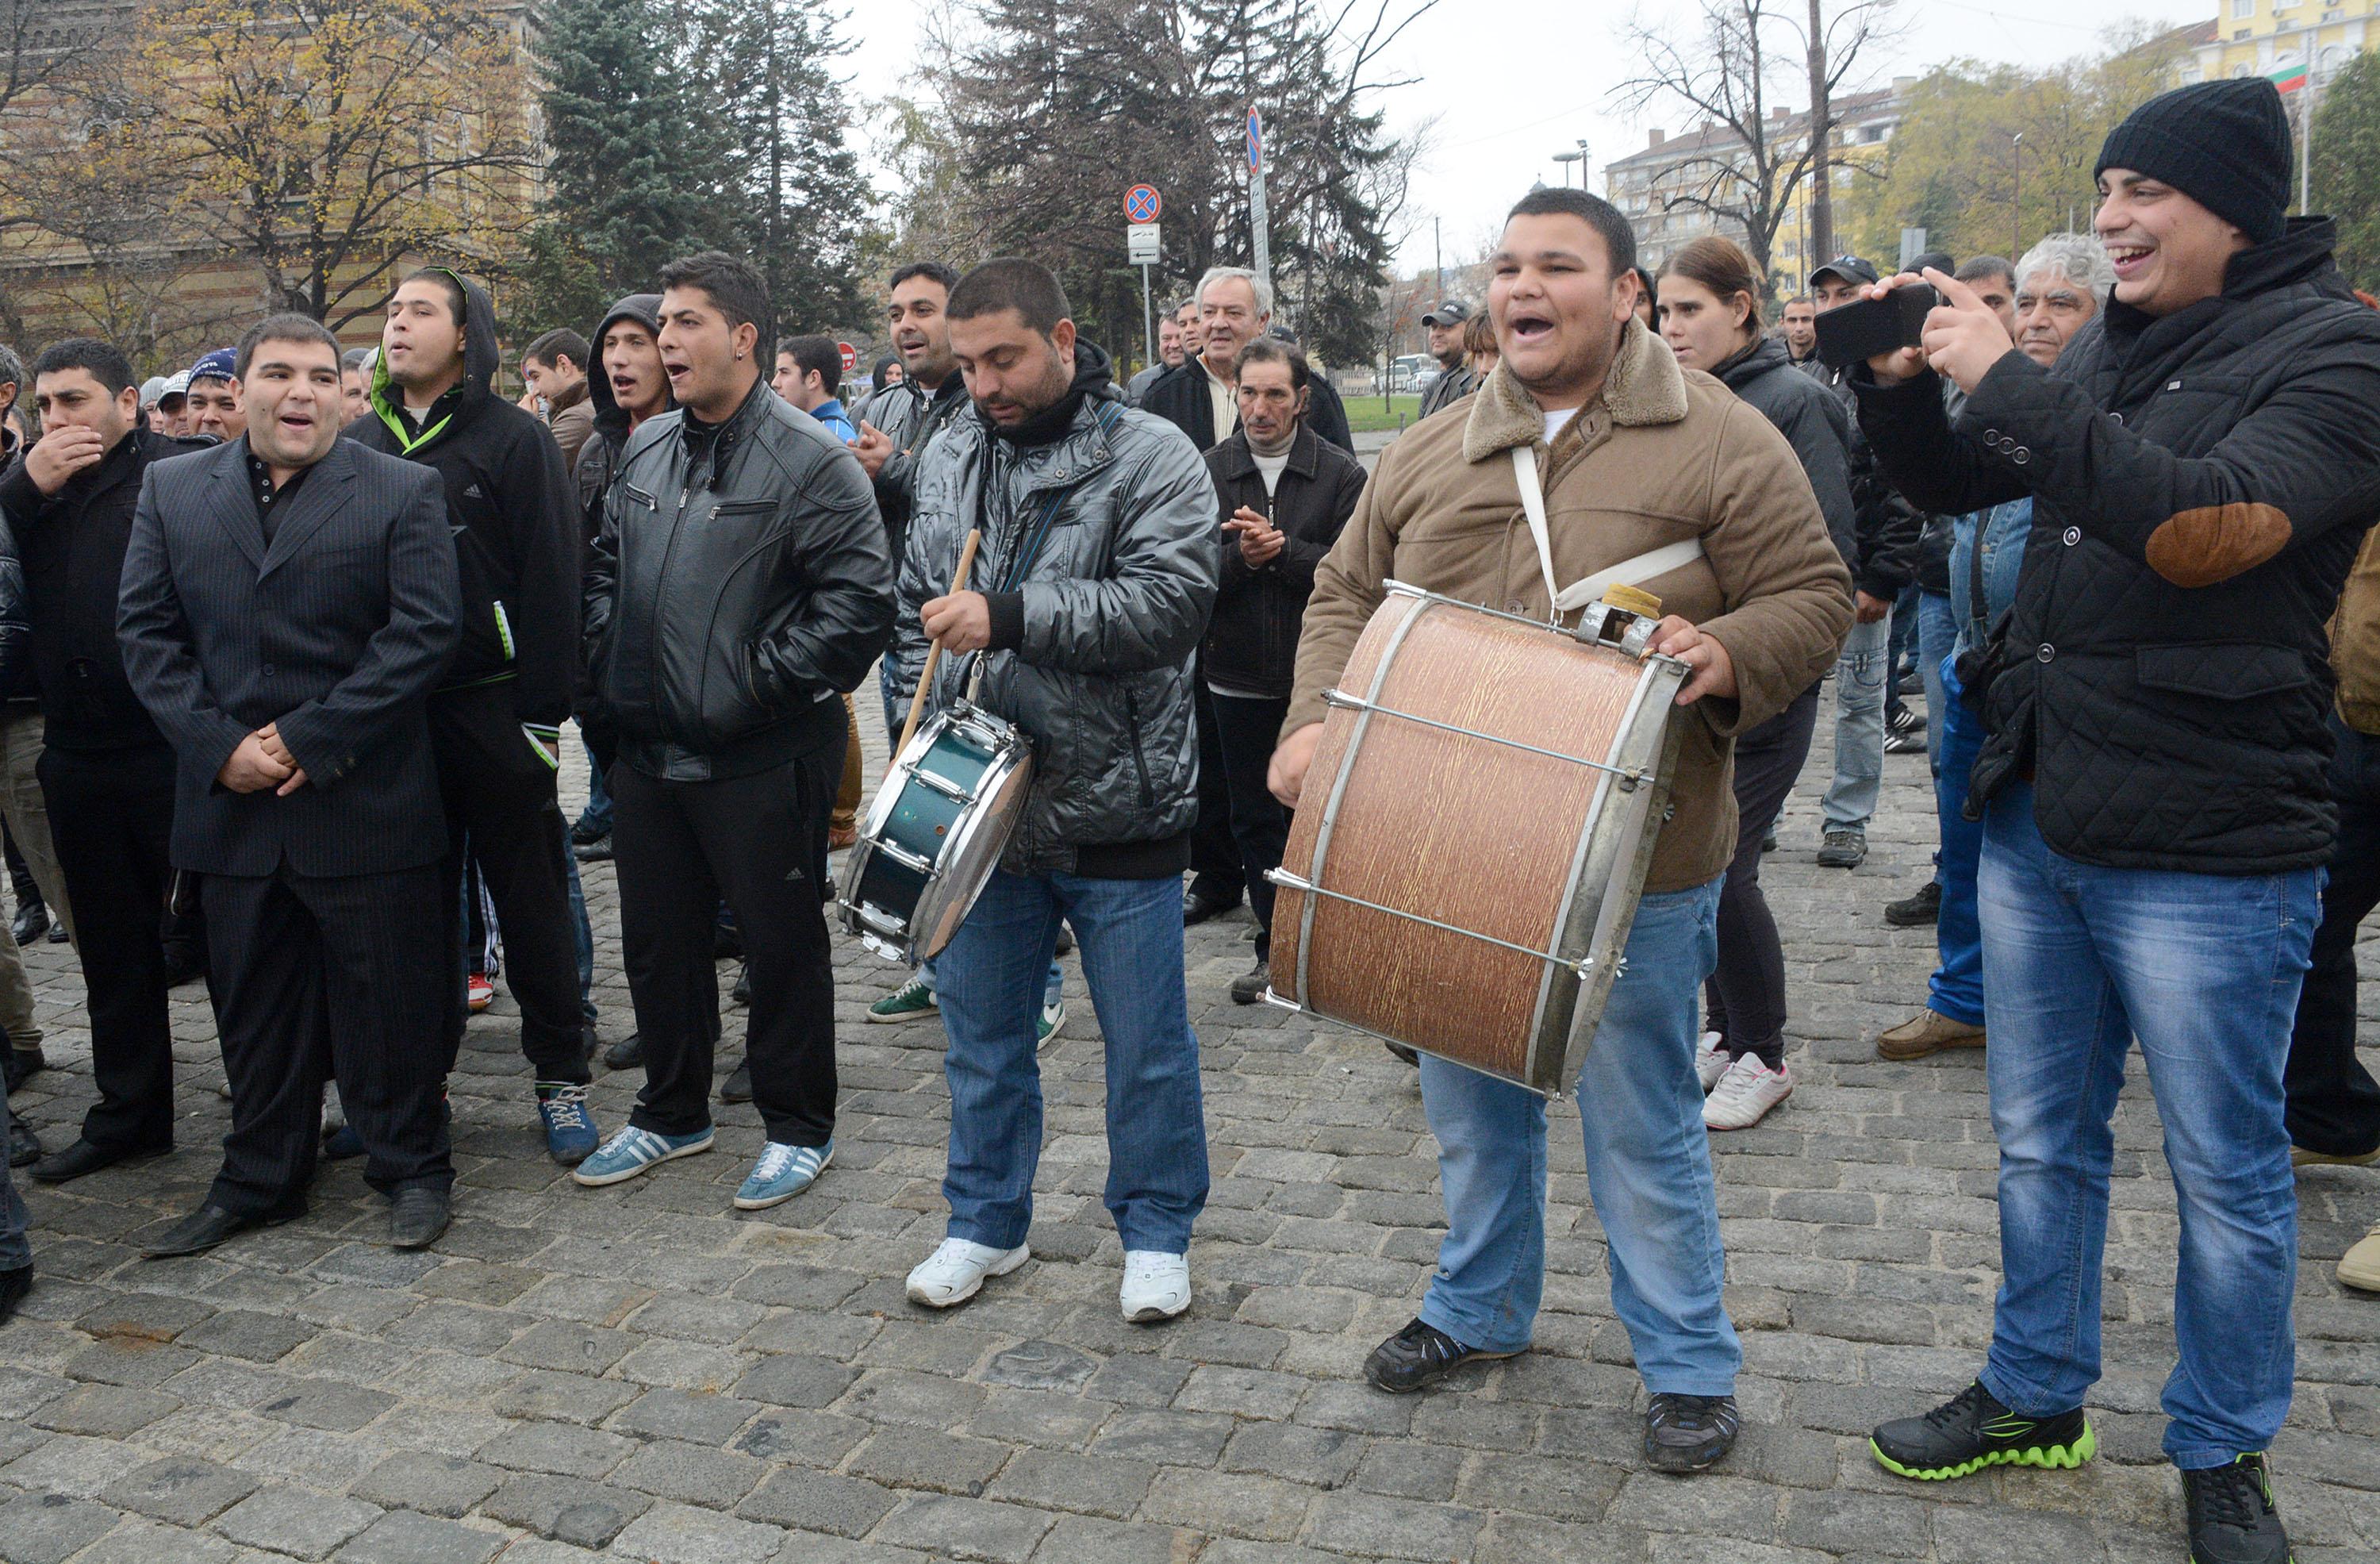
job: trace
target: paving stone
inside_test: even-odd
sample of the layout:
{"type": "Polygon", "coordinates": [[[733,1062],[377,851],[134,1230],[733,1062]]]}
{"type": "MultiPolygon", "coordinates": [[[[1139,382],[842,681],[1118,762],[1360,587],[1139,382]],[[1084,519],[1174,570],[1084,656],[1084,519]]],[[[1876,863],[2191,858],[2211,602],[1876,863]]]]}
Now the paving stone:
{"type": "Polygon", "coordinates": [[[881,1523],[874,1540],[992,1564],[1023,1564],[1053,1523],[1052,1518],[1041,1511],[971,1498],[928,1495],[909,1497],[881,1523]]]}
{"type": "Polygon", "coordinates": [[[263,1403],[256,1409],[261,1415],[312,1428],[347,1432],[358,1429],[396,1403],[396,1398],[390,1393],[329,1381],[306,1382],[286,1393],[263,1403]]]}
{"type": "Polygon", "coordinates": [[[598,1478],[612,1471],[639,1447],[635,1440],[617,1435],[560,1423],[532,1422],[519,1423],[489,1442],[476,1452],[479,1459],[494,1466],[587,1478],[598,1478]]]}
{"type": "Polygon", "coordinates": [[[1197,1533],[1182,1529],[1123,1523],[1085,1516],[1068,1516],[1059,1519],[1032,1557],[1036,1564],[1175,1564],[1202,1540],[1197,1533]]]}
{"type": "Polygon", "coordinates": [[[403,1450],[382,1462],[349,1489],[351,1496],[387,1509],[402,1509],[451,1519],[466,1514],[502,1485],[505,1474],[480,1462],[455,1456],[403,1450]]]}
{"type": "Polygon", "coordinates": [[[452,1521],[404,1511],[392,1511],[382,1516],[337,1553],[337,1564],[485,1564],[505,1546],[506,1538],[501,1533],[468,1527],[452,1521]]]}
{"type": "Polygon", "coordinates": [[[610,1425],[621,1431],[659,1438],[676,1438],[707,1445],[722,1445],[763,1408],[756,1402],[718,1395],[693,1393],[674,1387],[652,1390],[632,1402],[614,1416],[610,1425]]]}
{"type": "MultiPolygon", "coordinates": [[[[146,1462],[148,1457],[142,1450],[117,1441],[60,1434],[37,1443],[30,1451],[0,1470],[0,1482],[35,1492],[61,1493],[79,1497],[97,1497],[110,1484],[146,1462]]],[[[111,1499],[119,1508],[134,1508],[111,1499]]]]}
{"type": "Polygon", "coordinates": [[[1371,1494],[1342,1492],[1322,1494],[1314,1502],[1300,1540],[1314,1546],[1375,1558],[1432,1559],[1463,1556],[1482,1525],[1484,1517],[1473,1510],[1447,1504],[1427,1504],[1371,1494]]]}
{"type": "Polygon", "coordinates": [[[826,1532],[847,1537],[863,1536],[901,1501],[899,1493],[858,1478],[796,1471],[782,1471],[771,1475],[737,1507],[737,1513],[747,1519],[807,1532],[826,1532]]]}
{"type": "Polygon", "coordinates": [[[215,1520],[215,1528],[234,1542],[311,1560],[323,1558],[382,1513],[374,1507],[354,1499],[279,1485],[259,1490],[215,1520]]]}
{"type": "Polygon", "coordinates": [[[1151,1480],[1155,1468],[1143,1461],[1028,1449],[1016,1452],[1001,1471],[985,1496],[991,1498],[1121,1519],[1133,1515],[1151,1480]]]}
{"type": "Polygon", "coordinates": [[[243,1310],[227,1310],[187,1328],[178,1338],[182,1346],[198,1351],[227,1355],[259,1362],[272,1362],[316,1335],[315,1328],[285,1317],[243,1310]]]}
{"type": "Polygon", "coordinates": [[[177,1457],[139,1466],[115,1478],[98,1496],[106,1503],[182,1527],[197,1527],[257,1490],[258,1483],[244,1472],[211,1462],[177,1457]]]}
{"type": "Polygon", "coordinates": [[[54,1493],[25,1493],[0,1507],[0,1557],[15,1564],[57,1564],[90,1545],[116,1526],[119,1512],[100,1505],[54,1493]]]}
{"type": "Polygon", "coordinates": [[[231,1543],[213,1536],[145,1520],[129,1519],[75,1558],[75,1564],[235,1564],[259,1556],[245,1553],[231,1543]]]}
{"type": "Polygon", "coordinates": [[[550,1539],[587,1548],[601,1548],[653,1503],[648,1496],[631,1490],[550,1474],[531,1474],[511,1478],[480,1504],[481,1512],[505,1524],[524,1528],[550,1539]]]}
{"type": "Polygon", "coordinates": [[[664,1504],[642,1515],[621,1534],[615,1552],[656,1564],[764,1564],[775,1558],[786,1540],[779,1530],[701,1509],[664,1504]]]}
{"type": "Polygon", "coordinates": [[[859,1376],[859,1371],[848,1364],[809,1356],[778,1355],[764,1357],[736,1381],[733,1387],[737,1397],[773,1407],[821,1408],[833,1403],[859,1376]]]}
{"type": "Polygon", "coordinates": [[[644,1446],[612,1475],[613,1482],[662,1497],[713,1509],[730,1509],[759,1483],[767,1470],[763,1462],[747,1455],[672,1441],[657,1441],[644,1446]]]}
{"type": "Polygon", "coordinates": [[[892,1428],[875,1434],[847,1459],[847,1472],[892,1487],[921,1488],[977,1497],[1008,1459],[1010,1447],[994,1441],[959,1437],[912,1428],[892,1428]]]}
{"type": "Polygon", "coordinates": [[[576,1374],[534,1371],[516,1378],[494,1397],[491,1410],[503,1416],[561,1419],[586,1424],[597,1423],[637,1397],[637,1387],[576,1374]]]}
{"type": "Polygon", "coordinates": [[[36,1425],[62,1433],[115,1438],[126,1437],[179,1408],[181,1403],[169,1396],[131,1387],[104,1385],[82,1385],[44,1404],[30,1418],[36,1425]]]}

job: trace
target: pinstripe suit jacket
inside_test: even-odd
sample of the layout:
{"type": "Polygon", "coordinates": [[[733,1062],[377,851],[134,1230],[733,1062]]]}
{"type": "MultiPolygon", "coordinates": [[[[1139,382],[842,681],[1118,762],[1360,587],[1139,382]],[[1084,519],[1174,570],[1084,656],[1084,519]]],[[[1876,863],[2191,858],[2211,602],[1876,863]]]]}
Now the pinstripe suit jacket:
{"type": "Polygon", "coordinates": [[[437,861],[445,849],[443,816],[425,716],[426,702],[460,635],[458,566],[436,471],[340,438],[279,512],[269,549],[249,493],[246,440],[152,464],[146,471],[127,554],[119,595],[118,633],[132,686],[176,751],[178,778],[171,855],[176,867],[206,874],[262,876],[287,865],[309,877],[385,873],[437,861]],[[216,777],[245,736],[273,723],[310,780],[292,795],[231,792],[216,777]]]}

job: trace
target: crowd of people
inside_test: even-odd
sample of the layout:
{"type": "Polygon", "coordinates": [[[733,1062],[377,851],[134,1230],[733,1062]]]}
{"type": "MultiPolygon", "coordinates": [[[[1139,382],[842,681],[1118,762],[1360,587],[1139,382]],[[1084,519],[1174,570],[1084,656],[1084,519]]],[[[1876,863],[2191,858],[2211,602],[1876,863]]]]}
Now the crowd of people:
{"type": "MultiPolygon", "coordinates": [[[[1675,1473],[1722,1460],[1742,1426],[1709,1135],[1755,1125],[1791,1094],[1785,941],[1759,876],[1833,683],[1834,746],[1817,862],[1858,866],[1888,752],[1928,753],[1939,815],[1936,875],[1888,916],[1937,927],[1940,959],[1918,1015],[1875,1040],[1886,1060],[1984,1048],[1998,1154],[2003,1282],[1978,1378],[1949,1403],[1874,1431],[1876,1461],[1912,1481],[2089,1460],[2115,1103],[2138,1041],[2181,1214],[2166,1450],[2182,1475],[2193,1558],[2228,1564],[2289,1557],[2265,1455],[2290,1403],[2297,1165],[2380,1163],[2380,1091],[2356,1059],[2354,930],[2380,896],[2380,315],[2339,280],[2326,219],[2286,217],[2290,134],[2269,83],[2225,80],[2153,99],[2107,140],[2093,232],[2049,234],[2020,257],[1826,263],[1772,324],[1744,250],[1706,237],[1644,272],[1625,218],[1585,191],[1537,189],[1511,209],[1483,309],[1443,299],[1424,318],[1440,377],[1367,479],[1337,393],[1277,323],[1268,278],[1219,266],[1163,321],[1156,361],[1123,385],[1039,263],[912,262],[887,282],[888,360],[852,407],[831,337],[770,335],[781,308],[749,263],[714,251],[680,258],[582,334],[556,326],[520,350],[521,401],[496,393],[503,355],[489,295],[457,269],[417,270],[390,295],[378,348],[351,351],[309,317],[276,313],[182,373],[140,384],[117,348],[87,337],[0,357],[0,414],[29,399],[38,437],[0,425],[0,668],[5,820],[83,964],[95,1095],[72,1144],[46,1154],[11,1111],[9,1164],[60,1184],[175,1143],[169,989],[206,979],[232,1107],[214,1185],[143,1252],[183,1257],[302,1214],[320,1158],[358,1155],[399,1249],[434,1244],[453,1209],[446,1077],[503,959],[540,1132],[579,1185],[613,1185],[717,1146],[712,1097],[754,1104],[764,1130],[735,1207],[794,1200],[832,1163],[838,1088],[828,901],[864,790],[853,695],[874,668],[887,731],[965,699],[1031,736],[1037,769],[999,867],[948,944],[868,1006],[872,1022],[941,1018],[950,1097],[945,1240],[907,1273],[911,1301],[950,1310],[1025,1265],[1043,1124],[1038,1051],[1065,1022],[1058,957],[1076,948],[1106,1048],[1109,1209],[1123,1242],[1122,1315],[1149,1325],[1184,1313],[1208,1164],[1182,930],[1250,901],[1255,959],[1230,998],[1266,997],[1277,870],[1338,679],[1390,581],[1550,620],[1564,583],[1693,541],[1644,585],[1663,605],[1651,650],[1682,665],[1670,808],[1575,1095],[1614,1301],[1645,1387],[1644,1457],[1675,1473]],[[601,1056],[644,1077],[628,1121],[603,1134],[586,1096],[599,1049],[581,862],[613,861],[635,1030],[601,1056]],[[1916,346],[1822,363],[1823,315],[1923,285],[1939,292],[1916,346]],[[715,1088],[722,955],[742,958],[743,1063],[715,1088]],[[561,728],[574,718],[592,764],[587,809],[560,811],[561,728]],[[1901,721],[1896,639],[1914,650],[1924,712],[1901,721]]],[[[1447,1231],[1420,1311],[1365,1366],[1392,1394],[1528,1348],[1545,1279],[1546,1103],[1437,1054],[1404,1049],[1439,1145],[1447,1231]]],[[[8,1089],[46,1068],[15,946],[0,936],[8,1089]]],[[[32,1284],[24,1204],[0,1172],[0,1319],[32,1284]]],[[[2338,1274],[2380,1291],[2380,1227],[2338,1274]]]]}

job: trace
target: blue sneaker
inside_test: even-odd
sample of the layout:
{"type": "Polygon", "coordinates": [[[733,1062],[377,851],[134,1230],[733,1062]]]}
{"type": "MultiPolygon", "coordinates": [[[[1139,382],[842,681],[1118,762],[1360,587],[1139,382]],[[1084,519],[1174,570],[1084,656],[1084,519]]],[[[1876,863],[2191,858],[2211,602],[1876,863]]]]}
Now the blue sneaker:
{"type": "Polygon", "coordinates": [[[539,1083],[535,1088],[538,1110],[544,1128],[549,1155],[558,1164],[568,1167],[581,1163],[596,1151],[600,1140],[595,1123],[586,1106],[587,1086],[575,1082],[539,1083]]]}
{"type": "Polygon", "coordinates": [[[822,1146],[802,1147],[772,1142],[766,1144],[763,1153],[735,1195],[733,1204],[740,1210],[758,1210],[779,1204],[808,1190],[832,1158],[832,1141],[822,1146]]]}
{"type": "Polygon", "coordinates": [[[573,1178],[583,1186],[595,1187],[617,1183],[638,1176],[662,1162],[710,1151],[715,1142],[712,1128],[683,1136],[663,1136],[630,1125],[621,1130],[573,1170],[573,1178]]]}

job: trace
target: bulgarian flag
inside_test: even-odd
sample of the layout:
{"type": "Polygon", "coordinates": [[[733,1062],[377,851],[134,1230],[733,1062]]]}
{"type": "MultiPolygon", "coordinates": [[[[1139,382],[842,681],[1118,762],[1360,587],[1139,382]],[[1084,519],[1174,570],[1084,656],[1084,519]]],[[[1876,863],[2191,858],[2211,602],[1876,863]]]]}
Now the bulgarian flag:
{"type": "Polygon", "coordinates": [[[2279,92],[2285,94],[2303,89],[2308,83],[2310,71],[2306,64],[2286,66],[2266,73],[2266,79],[2272,82],[2279,92]]]}

